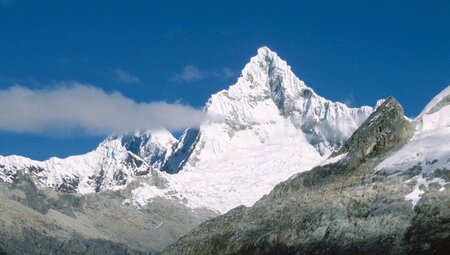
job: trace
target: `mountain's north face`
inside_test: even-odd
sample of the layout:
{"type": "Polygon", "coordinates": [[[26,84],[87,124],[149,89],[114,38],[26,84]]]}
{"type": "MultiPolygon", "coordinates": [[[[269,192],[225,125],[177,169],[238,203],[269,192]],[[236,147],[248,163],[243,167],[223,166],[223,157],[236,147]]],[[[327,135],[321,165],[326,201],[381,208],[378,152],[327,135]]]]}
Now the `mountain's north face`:
{"type": "Polygon", "coordinates": [[[368,106],[350,108],[340,102],[332,102],[319,96],[293,73],[287,63],[266,47],[262,47],[244,68],[236,84],[211,96],[204,108],[207,118],[200,126],[185,130],[178,140],[167,130],[142,130],[126,134],[114,134],[105,139],[95,150],[83,155],[37,161],[18,156],[0,157],[0,254],[47,253],[61,254],[74,253],[143,254],[160,251],[200,223],[218,214],[224,214],[201,225],[165,251],[169,254],[271,254],[374,253],[378,254],[437,253],[448,248],[450,232],[449,186],[450,178],[450,86],[436,96],[415,120],[405,118],[401,106],[392,98],[377,102],[376,109],[368,106]]]}
{"type": "Polygon", "coordinates": [[[15,156],[7,157],[0,157],[0,181],[12,183],[18,171],[23,171],[36,177],[37,184],[43,187],[50,187],[58,191],[88,193],[109,190],[122,189],[138,177],[152,176],[152,169],[157,171],[168,181],[164,188],[149,186],[145,183],[136,189],[133,201],[136,205],[146,203],[148,199],[158,196],[184,201],[190,207],[206,207],[220,212],[224,212],[240,204],[250,205],[273,188],[279,182],[297,172],[307,170],[321,162],[333,151],[339,148],[352,133],[373,111],[373,107],[350,108],[341,103],[329,101],[319,96],[292,72],[290,66],[275,53],[263,46],[244,68],[237,82],[229,88],[211,96],[204,109],[209,118],[197,128],[187,129],[177,141],[167,130],[147,131],[140,131],[128,134],[110,136],[93,151],[87,154],[63,159],[54,158],[41,162],[15,156]]]}

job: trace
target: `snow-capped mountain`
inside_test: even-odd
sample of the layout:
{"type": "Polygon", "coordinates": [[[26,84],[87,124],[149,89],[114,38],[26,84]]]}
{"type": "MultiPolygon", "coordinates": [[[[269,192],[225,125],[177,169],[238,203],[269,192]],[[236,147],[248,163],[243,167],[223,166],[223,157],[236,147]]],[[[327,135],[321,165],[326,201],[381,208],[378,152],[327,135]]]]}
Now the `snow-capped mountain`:
{"type": "Polygon", "coordinates": [[[184,133],[175,147],[174,152],[163,165],[162,170],[174,174],[165,177],[168,181],[168,189],[162,193],[154,192],[154,188],[145,185],[137,189],[140,195],[136,197],[136,201],[143,201],[156,195],[171,198],[175,197],[186,202],[188,206],[211,208],[220,212],[225,212],[232,208],[242,204],[249,206],[269,191],[279,182],[285,180],[295,173],[307,170],[321,162],[334,150],[340,147],[352,133],[373,111],[373,107],[349,108],[341,103],[334,103],[319,96],[292,72],[290,66],[275,53],[263,46],[244,68],[237,82],[229,88],[211,96],[205,107],[205,111],[210,118],[197,129],[189,129],[184,133]]]}
{"type": "Polygon", "coordinates": [[[373,107],[349,108],[341,103],[334,103],[319,96],[296,77],[287,63],[266,47],[262,47],[244,68],[237,82],[228,89],[211,96],[205,107],[209,120],[204,122],[199,128],[186,130],[161,169],[173,175],[163,175],[169,181],[166,190],[155,190],[153,186],[145,185],[136,189],[135,201],[140,203],[156,196],[163,196],[170,199],[176,198],[192,207],[208,207],[223,213],[234,207],[243,204],[249,206],[269,191],[279,182],[285,180],[295,173],[307,170],[320,163],[335,149],[339,148],[351,134],[373,111],[373,107]]]}
{"type": "Polygon", "coordinates": [[[147,131],[141,131],[125,135],[113,135],[104,140],[95,150],[83,155],[73,156],[63,159],[54,157],[42,162],[18,156],[0,157],[0,181],[5,182],[13,182],[17,176],[19,170],[36,177],[39,185],[49,187],[62,192],[71,192],[89,193],[122,188],[137,176],[150,175],[152,167],[157,166],[163,161],[166,151],[170,149],[175,139],[167,130],[158,130],[153,132],[147,131]]]}
{"type": "Polygon", "coordinates": [[[47,161],[39,162],[20,157],[0,157],[1,181],[11,182],[19,169],[35,176],[42,185],[51,187],[59,191],[84,193],[123,188],[138,175],[152,175],[150,169],[161,169],[160,176],[167,180],[167,186],[163,189],[144,183],[133,192],[135,204],[141,204],[156,196],[179,200],[192,207],[205,207],[224,212],[238,205],[252,205],[255,201],[268,192],[278,183],[295,173],[307,170],[320,163],[333,151],[339,148],[352,133],[373,111],[373,107],[350,108],[340,102],[332,102],[319,96],[292,72],[290,66],[275,53],[263,46],[244,68],[236,83],[227,89],[211,96],[204,109],[209,117],[199,128],[186,130],[178,141],[167,131],[143,131],[122,135],[113,135],[108,138],[95,150],[87,154],[63,159],[53,158],[47,161]]]}

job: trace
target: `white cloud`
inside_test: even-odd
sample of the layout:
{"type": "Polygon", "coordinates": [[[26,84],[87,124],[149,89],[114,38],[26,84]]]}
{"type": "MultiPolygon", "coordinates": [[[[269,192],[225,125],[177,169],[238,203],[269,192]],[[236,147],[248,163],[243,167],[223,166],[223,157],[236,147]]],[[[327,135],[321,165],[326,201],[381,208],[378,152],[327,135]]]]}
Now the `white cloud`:
{"type": "Polygon", "coordinates": [[[191,65],[186,65],[181,72],[177,73],[172,73],[172,75],[168,78],[172,81],[179,82],[189,82],[201,80],[210,78],[215,77],[221,78],[226,80],[231,78],[235,76],[235,72],[232,70],[228,68],[224,68],[220,70],[215,69],[209,70],[203,70],[195,66],[191,65]]]}
{"type": "Polygon", "coordinates": [[[140,83],[140,78],[136,76],[132,75],[127,71],[119,68],[118,67],[115,71],[116,78],[121,82],[127,84],[135,84],[140,83]]]}
{"type": "Polygon", "coordinates": [[[43,89],[33,90],[19,86],[14,86],[4,90],[0,90],[0,130],[11,132],[66,135],[81,132],[85,134],[109,134],[113,132],[126,132],[141,129],[155,129],[163,127],[173,131],[198,126],[205,118],[204,113],[189,106],[176,103],[157,102],[139,103],[125,97],[118,92],[107,93],[100,89],[89,85],[73,82],[63,84],[51,89],[43,89]]]}

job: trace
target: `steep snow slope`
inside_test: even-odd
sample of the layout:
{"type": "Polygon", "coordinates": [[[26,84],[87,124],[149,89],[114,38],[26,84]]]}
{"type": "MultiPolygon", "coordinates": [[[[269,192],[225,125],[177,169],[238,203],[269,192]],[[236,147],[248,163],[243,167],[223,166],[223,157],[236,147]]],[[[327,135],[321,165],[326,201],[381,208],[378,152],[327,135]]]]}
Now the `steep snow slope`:
{"type": "Polygon", "coordinates": [[[231,142],[230,149],[227,153],[215,154],[215,160],[202,162],[197,167],[181,171],[176,174],[163,174],[164,178],[168,180],[167,189],[163,190],[147,185],[138,188],[134,191],[136,195],[134,199],[140,203],[145,203],[147,199],[160,196],[182,200],[190,207],[207,207],[221,212],[225,212],[232,208],[242,204],[250,206],[262,196],[268,192],[279,182],[286,179],[293,174],[300,171],[308,170],[324,159],[306,141],[300,132],[288,125],[280,127],[263,127],[271,132],[271,136],[262,145],[252,140],[253,131],[241,132],[231,142]]]}
{"type": "Polygon", "coordinates": [[[416,129],[414,136],[410,142],[381,163],[377,168],[387,170],[394,174],[398,174],[414,168],[417,172],[415,176],[408,182],[416,182],[414,191],[405,197],[406,200],[411,200],[413,206],[417,204],[422,194],[426,192],[432,184],[439,186],[441,191],[445,190],[445,185],[449,183],[450,165],[450,85],[431,100],[419,116],[415,119],[416,129]]]}
{"type": "Polygon", "coordinates": [[[279,182],[287,179],[292,174],[310,169],[326,158],[332,150],[339,148],[351,134],[373,111],[373,107],[350,108],[340,103],[334,103],[317,95],[298,78],[293,73],[287,63],[266,47],[262,47],[244,68],[238,81],[228,89],[211,96],[205,108],[210,119],[201,125],[199,129],[187,130],[176,145],[173,153],[162,167],[163,171],[177,174],[165,176],[168,181],[168,191],[157,190],[153,187],[145,186],[137,188],[135,200],[141,203],[155,196],[180,199],[192,207],[207,207],[223,212],[242,204],[249,206],[269,191],[279,182]]]}
{"type": "Polygon", "coordinates": [[[75,192],[86,193],[97,192],[105,190],[113,190],[122,188],[137,176],[149,174],[150,164],[157,165],[162,161],[166,150],[172,146],[174,139],[172,135],[166,131],[156,131],[152,133],[148,131],[125,135],[114,135],[107,138],[93,151],[83,155],[73,156],[64,159],[54,158],[41,162],[18,156],[0,157],[0,181],[5,182],[13,182],[17,174],[17,171],[23,171],[36,177],[40,185],[53,188],[58,191],[65,192],[75,192]]]}

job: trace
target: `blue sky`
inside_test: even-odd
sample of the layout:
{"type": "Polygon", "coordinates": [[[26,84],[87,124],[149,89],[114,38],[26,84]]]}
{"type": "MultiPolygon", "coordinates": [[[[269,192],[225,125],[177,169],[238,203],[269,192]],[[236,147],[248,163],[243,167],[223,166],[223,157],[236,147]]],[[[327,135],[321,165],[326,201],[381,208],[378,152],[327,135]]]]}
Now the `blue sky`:
{"type": "MultiPolygon", "coordinates": [[[[6,90],[16,83],[29,90],[56,89],[62,84],[73,83],[90,84],[108,93],[116,91],[138,103],[162,101],[201,108],[210,95],[233,84],[242,68],[259,46],[268,46],[289,63],[295,73],[319,94],[328,99],[347,102],[354,106],[373,105],[378,99],[393,95],[401,102],[408,116],[415,116],[434,95],[450,84],[450,5],[448,1],[325,1],[77,1],[50,1],[0,0],[0,90],[6,90]]],[[[18,154],[38,159],[84,153],[94,148],[105,136],[84,134],[68,135],[31,134],[0,131],[0,155],[18,154]]]]}

